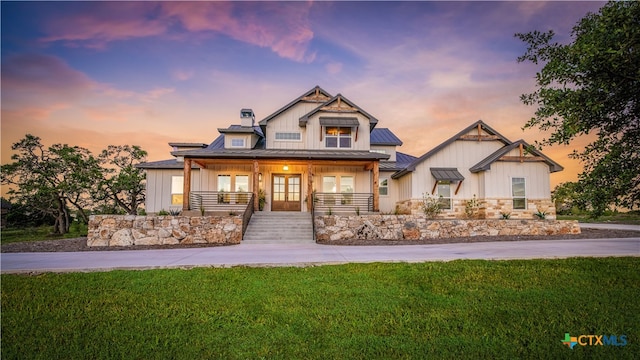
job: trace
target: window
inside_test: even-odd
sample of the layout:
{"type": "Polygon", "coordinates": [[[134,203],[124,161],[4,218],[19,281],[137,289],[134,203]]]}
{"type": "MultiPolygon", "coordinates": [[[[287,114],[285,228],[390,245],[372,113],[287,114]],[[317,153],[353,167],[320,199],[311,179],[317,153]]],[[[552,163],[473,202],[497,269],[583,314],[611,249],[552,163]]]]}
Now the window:
{"type": "MultiPolygon", "coordinates": [[[[235,175],[235,192],[249,192],[249,175],[235,175]]],[[[244,204],[248,203],[249,199],[249,194],[237,194],[237,203],[244,204]]]]}
{"type": "Polygon", "coordinates": [[[347,127],[327,127],[325,131],[325,146],[328,148],[351,148],[351,136],[352,129],[347,127]]]}
{"type": "Polygon", "coordinates": [[[384,196],[388,195],[388,179],[382,179],[379,184],[379,194],[380,196],[384,196]]]}
{"type": "Polygon", "coordinates": [[[354,180],[353,176],[340,176],[340,191],[342,194],[341,205],[353,204],[354,180]]]}
{"type": "Polygon", "coordinates": [[[526,209],[527,202],[526,199],[526,187],[525,178],[511,178],[512,187],[513,209],[519,209],[521,210],[526,209]]]}
{"type": "Polygon", "coordinates": [[[451,192],[450,181],[438,181],[437,188],[437,193],[439,200],[442,209],[446,209],[448,210],[452,208],[451,203],[451,192]]]}
{"type": "Polygon", "coordinates": [[[243,138],[232,138],[231,141],[231,146],[234,147],[245,147],[245,139],[243,138]]]}
{"type": "Polygon", "coordinates": [[[183,205],[184,176],[172,176],[171,181],[171,205],[183,205]]]}
{"type": "Polygon", "coordinates": [[[218,190],[221,194],[218,194],[218,203],[230,203],[230,194],[223,194],[221,193],[225,192],[229,193],[231,190],[231,176],[229,175],[218,175],[218,190]]]}
{"type": "Polygon", "coordinates": [[[301,133],[299,132],[276,132],[275,135],[275,140],[286,141],[300,141],[301,139],[301,133]]]}

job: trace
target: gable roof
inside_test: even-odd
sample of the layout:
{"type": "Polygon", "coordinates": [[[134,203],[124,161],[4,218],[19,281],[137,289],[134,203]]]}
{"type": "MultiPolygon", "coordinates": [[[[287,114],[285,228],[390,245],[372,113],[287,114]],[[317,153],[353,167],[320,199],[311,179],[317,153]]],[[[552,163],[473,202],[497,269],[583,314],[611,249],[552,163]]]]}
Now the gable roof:
{"type": "MultiPolygon", "coordinates": [[[[562,171],[564,168],[538,150],[528,144],[523,140],[521,139],[496,151],[469,169],[473,173],[490,170],[491,165],[496,161],[497,161],[503,156],[522,145],[525,150],[534,156],[539,158],[549,166],[550,172],[555,172],[562,171]]],[[[527,157],[523,158],[525,162],[527,157]]]]}
{"type": "Polygon", "coordinates": [[[487,133],[495,137],[495,139],[500,141],[509,146],[512,142],[495,130],[481,120],[478,120],[439,145],[418,158],[411,163],[404,169],[392,175],[392,178],[397,179],[407,174],[407,173],[415,171],[416,166],[429,158],[460,138],[461,136],[465,135],[474,129],[479,127],[487,133]]]}
{"type": "Polygon", "coordinates": [[[403,143],[396,135],[387,128],[377,128],[370,131],[370,145],[391,146],[401,146],[403,143]]]}
{"type": "Polygon", "coordinates": [[[337,94],[337,95],[322,104],[303,116],[299,120],[299,124],[301,127],[305,127],[310,117],[321,111],[325,111],[325,107],[332,103],[336,101],[344,102],[349,106],[355,109],[355,111],[360,113],[369,119],[370,129],[373,130],[378,121],[377,119],[352,102],[341,94],[337,94]]]}
{"type": "Polygon", "coordinates": [[[303,94],[275,112],[263,119],[264,120],[259,121],[259,125],[263,127],[267,125],[267,122],[279,115],[283,112],[287,110],[301,101],[311,101],[315,102],[324,103],[329,99],[333,97],[330,94],[319,86],[315,86],[315,87],[308,91],[303,94]]]}

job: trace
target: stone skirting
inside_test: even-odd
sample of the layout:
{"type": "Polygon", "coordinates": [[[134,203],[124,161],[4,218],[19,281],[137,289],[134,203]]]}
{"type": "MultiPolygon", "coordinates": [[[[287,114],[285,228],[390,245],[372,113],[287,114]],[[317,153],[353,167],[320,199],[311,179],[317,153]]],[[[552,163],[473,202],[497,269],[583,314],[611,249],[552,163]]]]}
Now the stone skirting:
{"type": "MultiPolygon", "coordinates": [[[[484,199],[478,200],[480,205],[473,217],[479,219],[501,219],[503,214],[509,214],[510,219],[537,219],[535,213],[539,212],[544,212],[547,220],[551,220],[556,219],[556,210],[552,199],[527,199],[527,209],[521,210],[514,210],[512,207],[512,198],[505,199],[484,199]]],[[[436,219],[466,219],[465,207],[467,200],[461,199],[452,199],[452,209],[448,210],[444,210],[436,216],[436,219]]],[[[396,214],[423,215],[422,205],[423,199],[412,199],[396,202],[396,214]]]]}
{"type": "Polygon", "coordinates": [[[317,241],[327,243],[341,240],[356,239],[415,240],[422,239],[508,235],[513,236],[534,235],[579,234],[581,230],[577,221],[541,220],[428,220],[422,215],[368,215],[354,216],[327,215],[314,217],[317,241]]]}
{"type": "Polygon", "coordinates": [[[240,244],[242,237],[242,229],[243,219],[241,215],[235,216],[212,216],[198,217],[176,216],[146,216],[124,215],[94,215],[89,219],[87,246],[122,246],[145,245],[169,245],[207,243],[226,244],[240,244]]]}

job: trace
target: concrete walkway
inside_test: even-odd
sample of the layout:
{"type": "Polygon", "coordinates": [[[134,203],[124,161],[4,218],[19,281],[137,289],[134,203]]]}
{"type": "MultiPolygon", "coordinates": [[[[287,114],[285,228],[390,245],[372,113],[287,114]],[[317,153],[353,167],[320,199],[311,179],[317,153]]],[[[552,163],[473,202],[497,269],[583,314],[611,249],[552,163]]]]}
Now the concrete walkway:
{"type": "Polygon", "coordinates": [[[410,262],[447,261],[459,259],[488,259],[492,260],[548,258],[622,256],[640,256],[640,232],[639,237],[614,239],[538,240],[506,242],[489,242],[425,245],[369,246],[333,246],[313,244],[267,245],[245,244],[224,247],[147,250],[58,253],[1,253],[1,273],[56,272],[108,271],[118,269],[141,269],[207,267],[254,266],[303,266],[329,264],[381,262],[410,262]]]}

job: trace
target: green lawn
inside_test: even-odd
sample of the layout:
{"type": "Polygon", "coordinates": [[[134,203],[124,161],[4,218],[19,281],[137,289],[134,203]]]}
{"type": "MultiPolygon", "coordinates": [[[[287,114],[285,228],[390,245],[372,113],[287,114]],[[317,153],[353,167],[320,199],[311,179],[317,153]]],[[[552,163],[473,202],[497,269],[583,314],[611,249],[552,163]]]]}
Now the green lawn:
{"type": "Polygon", "coordinates": [[[49,240],[87,236],[87,225],[85,224],[75,222],[71,225],[69,233],[62,235],[52,235],[53,227],[51,226],[32,227],[24,228],[9,228],[3,229],[0,233],[0,243],[4,244],[16,242],[49,240]]]}
{"type": "Polygon", "coordinates": [[[640,225],[640,214],[637,210],[633,212],[627,212],[613,213],[606,215],[604,215],[596,219],[590,218],[588,214],[576,215],[557,215],[557,220],[578,220],[579,222],[592,223],[610,223],[625,224],[640,225]]]}
{"type": "Polygon", "coordinates": [[[412,264],[396,263],[355,264],[301,268],[202,268],[186,270],[116,271],[101,273],[44,274],[36,276],[2,275],[2,359],[94,359],[115,358],[138,359],[201,359],[208,358],[241,359],[279,358],[283,359],[506,358],[636,358],[640,351],[640,258],[595,258],[587,259],[509,261],[462,261],[412,264]],[[576,345],[573,351],[560,343],[567,331],[572,335],[626,335],[628,343],[625,347],[576,345]]]}

